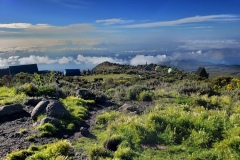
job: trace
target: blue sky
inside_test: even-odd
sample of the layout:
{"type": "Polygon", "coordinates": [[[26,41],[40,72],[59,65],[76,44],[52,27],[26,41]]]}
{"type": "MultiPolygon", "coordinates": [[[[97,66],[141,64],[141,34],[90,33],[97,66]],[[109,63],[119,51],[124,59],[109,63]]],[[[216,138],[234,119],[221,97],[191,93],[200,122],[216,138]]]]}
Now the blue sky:
{"type": "Polygon", "coordinates": [[[214,63],[229,64],[240,64],[240,0],[141,0],[43,0],[39,1],[35,0],[0,0],[0,67],[3,68],[12,65],[34,63],[38,63],[41,69],[51,68],[56,69],[89,67],[90,68],[104,61],[109,61],[119,63],[126,63],[134,65],[144,63],[161,63],[167,61],[190,60],[205,61],[214,63]]]}

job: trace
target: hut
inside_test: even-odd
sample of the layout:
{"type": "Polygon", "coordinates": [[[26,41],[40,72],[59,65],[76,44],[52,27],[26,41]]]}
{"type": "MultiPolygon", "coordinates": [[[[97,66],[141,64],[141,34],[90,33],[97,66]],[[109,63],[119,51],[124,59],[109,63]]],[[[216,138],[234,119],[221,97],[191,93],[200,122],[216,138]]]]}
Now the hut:
{"type": "Polygon", "coordinates": [[[64,76],[80,76],[80,70],[78,69],[65,69],[64,72],[64,76]]]}
{"type": "Polygon", "coordinates": [[[201,67],[199,67],[196,73],[197,75],[203,77],[208,78],[209,77],[209,73],[206,72],[205,68],[201,67]]]}
{"type": "Polygon", "coordinates": [[[172,73],[173,71],[172,67],[171,69],[170,67],[168,70],[168,73],[172,73]]]}
{"type": "Polygon", "coordinates": [[[156,66],[155,69],[155,71],[160,72],[162,69],[162,67],[158,66],[156,66]]]}
{"type": "Polygon", "coordinates": [[[152,66],[150,65],[148,65],[144,67],[144,70],[149,71],[150,71],[152,70],[152,66]]]}
{"type": "Polygon", "coordinates": [[[14,75],[22,72],[31,74],[38,73],[38,69],[37,64],[30,64],[26,65],[22,65],[14,66],[9,66],[9,73],[10,75],[14,75]]]}

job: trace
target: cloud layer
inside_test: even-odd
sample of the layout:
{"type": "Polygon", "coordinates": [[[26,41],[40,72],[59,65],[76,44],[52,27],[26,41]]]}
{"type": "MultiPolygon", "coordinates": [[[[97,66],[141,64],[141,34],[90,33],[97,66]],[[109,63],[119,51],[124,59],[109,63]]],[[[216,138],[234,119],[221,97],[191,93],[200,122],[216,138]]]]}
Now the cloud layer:
{"type": "Polygon", "coordinates": [[[126,28],[145,28],[156,27],[173,26],[190,23],[210,22],[222,22],[239,21],[240,19],[240,17],[236,15],[231,15],[225,14],[227,15],[217,15],[199,16],[189,17],[181,19],[169,21],[154,22],[150,23],[142,23],[140,24],[126,25],[122,27],[126,28]]]}
{"type": "Polygon", "coordinates": [[[120,18],[114,18],[110,19],[98,20],[96,20],[96,23],[101,23],[105,25],[121,24],[124,24],[134,22],[133,20],[124,20],[120,18]]]}

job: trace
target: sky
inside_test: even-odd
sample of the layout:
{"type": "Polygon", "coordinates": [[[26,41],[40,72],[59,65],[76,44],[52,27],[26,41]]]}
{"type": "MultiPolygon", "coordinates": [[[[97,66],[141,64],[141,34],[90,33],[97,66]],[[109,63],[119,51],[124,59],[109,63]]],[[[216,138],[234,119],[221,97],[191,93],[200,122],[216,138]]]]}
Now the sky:
{"type": "Polygon", "coordinates": [[[167,61],[173,61],[188,60],[230,65],[231,64],[240,65],[240,0],[133,0],[29,0],[0,0],[0,68],[5,68],[9,66],[27,64],[37,63],[40,70],[60,70],[72,68],[89,69],[104,61],[109,61],[115,63],[128,64],[135,65],[149,63],[155,63],[160,64],[167,61]]]}

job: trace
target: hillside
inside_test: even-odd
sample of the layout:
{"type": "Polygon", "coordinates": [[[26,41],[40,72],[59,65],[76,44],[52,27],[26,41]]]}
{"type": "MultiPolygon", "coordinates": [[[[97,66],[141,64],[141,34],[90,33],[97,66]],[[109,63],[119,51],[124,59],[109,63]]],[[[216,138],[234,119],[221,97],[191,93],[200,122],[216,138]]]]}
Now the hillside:
{"type": "Polygon", "coordinates": [[[1,117],[0,124],[0,138],[4,143],[0,143],[0,157],[7,160],[24,159],[56,159],[60,160],[73,159],[131,159],[157,159],[180,159],[239,159],[240,153],[239,149],[240,143],[239,137],[240,123],[240,78],[223,76],[211,79],[207,79],[176,68],[169,70],[169,66],[162,66],[155,72],[156,64],[133,66],[116,64],[105,62],[96,66],[89,75],[68,77],[58,76],[52,72],[46,75],[20,73],[12,77],[3,77],[0,81],[0,113],[1,117]]]}

